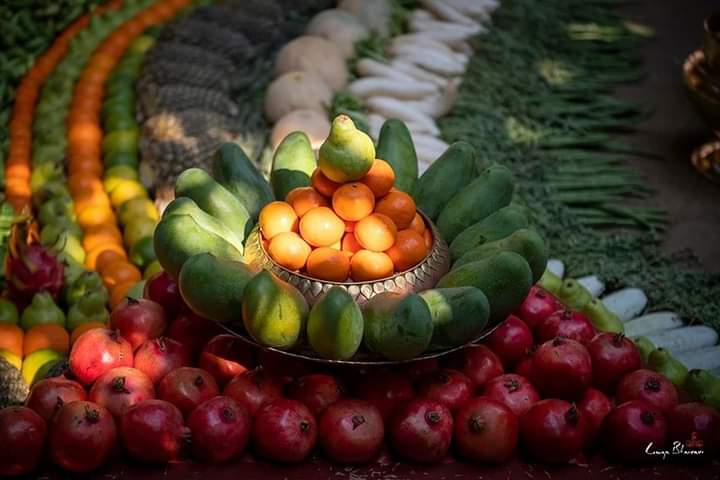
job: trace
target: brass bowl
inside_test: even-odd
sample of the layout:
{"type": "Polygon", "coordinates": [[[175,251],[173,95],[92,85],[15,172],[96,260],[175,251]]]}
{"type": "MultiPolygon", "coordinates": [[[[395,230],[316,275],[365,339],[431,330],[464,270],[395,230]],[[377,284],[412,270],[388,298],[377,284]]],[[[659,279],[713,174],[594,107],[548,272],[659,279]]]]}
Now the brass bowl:
{"type": "Polygon", "coordinates": [[[707,17],[704,22],[704,35],[703,50],[707,60],[708,65],[713,69],[720,69],[720,11],[716,11],[716,12],[707,17]]]}
{"type": "Polygon", "coordinates": [[[410,269],[386,278],[368,282],[336,282],[319,280],[281,266],[272,259],[263,246],[258,225],[253,229],[249,235],[245,245],[245,259],[247,263],[256,268],[269,270],[298,289],[304,296],[310,305],[316,303],[320,296],[334,286],[339,286],[346,289],[360,306],[376,295],[385,292],[409,293],[423,291],[434,287],[440,279],[450,270],[450,258],[448,246],[441,237],[436,227],[425,215],[419,212],[431,230],[433,237],[433,244],[431,250],[424,260],[410,269]]]}
{"type": "Polygon", "coordinates": [[[691,161],[696,170],[708,179],[716,183],[720,183],[720,141],[714,141],[705,144],[697,148],[693,153],[691,157],[691,161]]]}
{"type": "Polygon", "coordinates": [[[720,135],[720,74],[714,74],[709,70],[705,61],[705,55],[702,50],[698,50],[689,55],[683,66],[683,73],[685,85],[690,99],[701,116],[715,132],[718,135],[720,135]]]}

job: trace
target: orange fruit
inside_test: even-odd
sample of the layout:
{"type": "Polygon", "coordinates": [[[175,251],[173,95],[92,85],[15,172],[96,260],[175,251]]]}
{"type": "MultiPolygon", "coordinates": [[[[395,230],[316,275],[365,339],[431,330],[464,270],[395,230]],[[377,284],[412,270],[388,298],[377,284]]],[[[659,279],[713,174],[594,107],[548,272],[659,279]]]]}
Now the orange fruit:
{"type": "Polygon", "coordinates": [[[427,228],[423,219],[420,215],[419,213],[416,213],[410,225],[409,224],[409,228],[418,232],[419,233],[423,234],[427,228]]]}
{"type": "Polygon", "coordinates": [[[413,220],[416,213],[416,206],[414,201],[411,196],[404,192],[398,191],[392,191],[377,202],[375,209],[375,213],[381,213],[390,217],[399,229],[405,229],[409,227],[413,220]]]}
{"type": "Polygon", "coordinates": [[[366,185],[367,185],[376,197],[381,197],[387,194],[393,186],[396,178],[394,171],[390,164],[381,159],[375,159],[371,168],[366,175],[358,181],[366,185]]]}
{"type": "Polygon", "coordinates": [[[286,198],[286,202],[292,206],[298,217],[302,217],[306,212],[312,208],[320,206],[328,206],[328,200],[314,189],[311,187],[298,187],[289,192],[286,198]]]}
{"type": "Polygon", "coordinates": [[[91,330],[99,328],[107,328],[107,325],[103,323],[95,321],[91,321],[79,325],[73,330],[70,336],[70,345],[74,344],[79,337],[84,333],[91,330]]]}
{"type": "Polygon", "coordinates": [[[387,216],[379,213],[374,213],[356,223],[355,228],[354,235],[360,245],[365,249],[379,252],[383,252],[389,248],[394,244],[397,233],[397,228],[393,221],[387,216]]]}
{"type": "Polygon", "coordinates": [[[273,237],[269,242],[268,247],[268,252],[272,259],[282,266],[291,270],[298,270],[304,267],[307,259],[311,252],[311,248],[297,233],[291,232],[282,232],[273,237]]]}
{"type": "Polygon", "coordinates": [[[50,349],[62,354],[67,354],[69,351],[70,338],[68,333],[63,326],[53,324],[51,325],[39,325],[31,328],[25,334],[23,342],[23,353],[25,357],[35,351],[43,349],[50,349]]]}
{"type": "Polygon", "coordinates": [[[312,246],[317,247],[322,247],[329,246],[341,240],[345,229],[345,224],[329,207],[315,207],[310,210],[304,215],[300,221],[299,228],[301,236],[312,246]]]}
{"type": "Polygon", "coordinates": [[[88,252],[99,245],[115,243],[120,244],[122,243],[122,235],[119,229],[114,225],[98,225],[87,229],[83,232],[82,247],[88,252]]]}
{"type": "Polygon", "coordinates": [[[359,282],[376,280],[391,276],[394,271],[394,266],[392,261],[386,253],[380,252],[375,252],[368,250],[361,250],[354,254],[351,260],[351,278],[355,281],[359,282]]]}
{"type": "Polygon", "coordinates": [[[95,263],[96,269],[100,272],[104,270],[107,266],[116,261],[121,260],[127,260],[127,256],[124,251],[120,254],[119,250],[110,248],[111,249],[103,249],[99,255],[98,253],[95,263]]]}
{"type": "Polygon", "coordinates": [[[357,182],[345,183],[337,189],[333,195],[332,200],[332,205],[334,210],[341,219],[348,221],[358,221],[372,213],[375,206],[375,198],[371,189],[362,183],[357,182]]]}
{"type": "Polygon", "coordinates": [[[109,250],[114,251],[120,255],[122,259],[126,258],[126,254],[121,244],[115,243],[106,243],[99,245],[95,246],[92,250],[87,251],[85,261],[85,266],[92,270],[98,270],[97,261],[100,255],[109,250]]]}
{"type": "Polygon", "coordinates": [[[433,243],[433,237],[430,229],[426,229],[424,233],[423,232],[423,237],[428,250],[429,252],[432,247],[433,243]]]}
{"type": "Polygon", "coordinates": [[[318,192],[327,197],[332,197],[334,193],[341,185],[327,178],[320,170],[321,169],[316,169],[313,173],[311,177],[311,184],[318,192]]]}
{"type": "Polygon", "coordinates": [[[114,309],[126,298],[127,292],[138,282],[130,280],[132,281],[123,282],[118,284],[111,290],[108,302],[112,311],[114,309]]]}
{"type": "Polygon", "coordinates": [[[102,206],[91,206],[79,210],[77,213],[77,220],[78,224],[83,230],[109,223],[115,223],[116,219],[113,211],[110,207],[102,206]]]}
{"type": "Polygon", "coordinates": [[[363,249],[362,245],[358,242],[353,233],[346,233],[342,239],[341,250],[345,252],[350,253],[350,257],[351,255],[363,249]]]}
{"type": "Polygon", "coordinates": [[[297,231],[298,221],[298,216],[295,211],[288,203],[280,201],[275,201],[268,204],[261,210],[258,221],[261,231],[265,238],[269,240],[279,233],[288,232],[293,232],[297,231]]]}
{"type": "Polygon", "coordinates": [[[106,287],[111,291],[119,284],[129,282],[138,282],[142,279],[142,275],[138,268],[125,260],[118,260],[105,266],[105,267],[101,273],[102,279],[106,287]]]}
{"type": "Polygon", "coordinates": [[[386,251],[386,252],[393,262],[397,271],[405,271],[417,264],[427,256],[428,250],[423,235],[412,229],[398,231],[395,244],[386,251]]]}
{"type": "Polygon", "coordinates": [[[0,348],[8,351],[20,357],[23,357],[23,342],[24,332],[19,326],[12,324],[4,324],[0,323],[0,348]]]}
{"type": "Polygon", "coordinates": [[[357,222],[347,221],[345,223],[345,232],[348,233],[354,232],[355,228],[355,226],[357,222]]]}
{"type": "Polygon", "coordinates": [[[338,250],[326,247],[321,247],[312,251],[308,257],[306,267],[307,273],[311,276],[322,280],[338,282],[344,282],[348,277],[350,269],[350,258],[338,250]]]}

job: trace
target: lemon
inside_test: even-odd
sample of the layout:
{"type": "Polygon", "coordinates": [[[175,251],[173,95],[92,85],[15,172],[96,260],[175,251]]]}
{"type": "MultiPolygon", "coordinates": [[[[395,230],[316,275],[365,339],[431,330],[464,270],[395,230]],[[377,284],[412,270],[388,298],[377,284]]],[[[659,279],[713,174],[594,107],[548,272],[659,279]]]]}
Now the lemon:
{"type": "Polygon", "coordinates": [[[54,362],[65,358],[63,355],[50,349],[41,349],[33,352],[24,358],[21,371],[23,379],[28,385],[32,385],[37,380],[41,380],[39,373],[45,368],[49,367],[54,362]]]}
{"type": "Polygon", "coordinates": [[[147,198],[148,196],[147,192],[143,186],[136,180],[123,180],[118,182],[110,193],[110,199],[113,206],[117,208],[126,202],[135,198],[147,198]]]}
{"type": "Polygon", "coordinates": [[[125,225],[129,224],[133,219],[142,218],[147,218],[158,222],[160,216],[155,205],[150,199],[142,197],[136,197],[122,204],[118,210],[120,221],[125,225]]]}
{"type": "Polygon", "coordinates": [[[0,357],[4,358],[5,360],[19,370],[22,368],[22,358],[14,353],[8,350],[4,349],[0,349],[0,357]]]}
{"type": "Polygon", "coordinates": [[[144,237],[152,237],[157,223],[152,219],[139,217],[131,220],[129,223],[125,225],[124,234],[124,241],[128,248],[132,248],[138,241],[144,237]]]}
{"type": "Polygon", "coordinates": [[[108,168],[105,172],[104,179],[104,188],[106,192],[111,192],[115,187],[123,182],[128,180],[137,181],[138,179],[138,173],[133,167],[126,165],[119,165],[108,168]]]}

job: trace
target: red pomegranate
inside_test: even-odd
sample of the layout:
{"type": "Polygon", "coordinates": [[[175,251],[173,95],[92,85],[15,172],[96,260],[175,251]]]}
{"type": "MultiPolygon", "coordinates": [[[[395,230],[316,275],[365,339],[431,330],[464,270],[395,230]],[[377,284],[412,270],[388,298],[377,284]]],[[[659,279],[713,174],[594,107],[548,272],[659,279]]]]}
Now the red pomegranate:
{"type": "Polygon", "coordinates": [[[540,400],[540,396],[532,384],[526,378],[516,374],[505,374],[495,378],[487,383],[483,390],[483,395],[487,397],[495,400],[505,405],[519,417],[523,415],[533,404],[540,400]]]}
{"type": "Polygon", "coordinates": [[[500,358],[506,370],[512,370],[517,363],[533,345],[533,337],[532,333],[526,324],[516,316],[510,315],[507,319],[498,326],[483,342],[487,346],[500,358]]]}
{"type": "Polygon", "coordinates": [[[592,340],[596,333],[595,329],[587,316],[580,312],[574,312],[566,309],[562,309],[555,312],[545,319],[536,330],[536,336],[539,343],[543,343],[558,337],[568,338],[579,342],[585,346],[592,340]]]}
{"type": "Polygon", "coordinates": [[[526,378],[531,378],[532,374],[532,362],[533,356],[535,352],[535,347],[529,349],[527,353],[518,363],[515,368],[514,374],[515,373],[526,378]]]}
{"type": "Polygon", "coordinates": [[[421,463],[433,463],[442,460],[447,454],[453,436],[453,420],[451,412],[442,403],[431,400],[418,398],[410,401],[399,407],[390,424],[390,440],[394,449],[402,458],[421,463]]]}
{"type": "Polygon", "coordinates": [[[289,388],[288,393],[288,397],[301,402],[307,407],[314,416],[318,418],[327,407],[340,399],[343,395],[343,389],[335,377],[325,374],[310,374],[301,377],[294,382],[289,388]]]}
{"type": "Polygon", "coordinates": [[[360,382],[356,393],[359,398],[367,401],[376,407],[380,413],[384,422],[388,422],[396,408],[403,403],[415,397],[415,392],[412,384],[408,376],[396,371],[385,371],[377,373],[371,373],[365,376],[360,382]]]}
{"type": "Polygon", "coordinates": [[[171,371],[181,367],[191,365],[192,361],[191,354],[189,350],[177,341],[164,337],[158,337],[158,338],[146,341],[136,350],[134,364],[135,368],[146,374],[155,385],[166,375],[171,371]]]}
{"type": "Polygon", "coordinates": [[[438,370],[440,367],[438,360],[434,358],[426,359],[413,361],[400,368],[403,373],[409,377],[411,381],[415,381],[427,374],[434,371],[438,370]]]}
{"type": "Polygon", "coordinates": [[[498,356],[484,345],[473,345],[453,354],[451,354],[447,360],[447,366],[457,370],[466,375],[473,384],[474,388],[479,388],[483,386],[490,380],[504,373],[503,365],[498,356]]]}
{"type": "Polygon", "coordinates": [[[253,370],[249,370],[236,376],[225,387],[223,391],[223,395],[233,398],[246,408],[250,414],[254,416],[259,409],[266,404],[283,397],[283,384],[278,378],[266,374],[263,368],[259,367],[253,370]]]}
{"type": "Polygon", "coordinates": [[[155,302],[163,307],[170,319],[182,310],[185,304],[180,294],[177,283],[173,280],[167,272],[162,271],[154,275],[146,282],[144,290],[144,297],[155,302]]]}
{"type": "Polygon", "coordinates": [[[708,459],[717,458],[720,453],[720,413],[711,407],[699,402],[693,402],[676,405],[665,414],[668,427],[668,437],[671,442],[678,442],[687,450],[703,450],[703,455],[692,454],[687,457],[691,461],[700,457],[708,459]]]}
{"type": "Polygon", "coordinates": [[[117,418],[123,415],[128,408],[142,401],[155,398],[155,391],[152,381],[143,373],[135,368],[125,367],[119,367],[108,371],[97,380],[92,387],[89,394],[90,400],[108,409],[113,416],[117,418]]]}
{"type": "Polygon", "coordinates": [[[184,426],[182,414],[175,406],[166,401],[153,399],[141,402],[129,408],[121,418],[119,424],[121,442],[125,450],[132,459],[148,463],[162,464],[174,460],[178,457],[184,440],[189,437],[189,430],[184,426]]]}
{"type": "Polygon", "coordinates": [[[640,369],[626,374],[620,381],[617,386],[615,398],[618,404],[633,400],[643,400],[661,412],[666,412],[679,403],[677,390],[673,384],[662,374],[646,369],[640,369]]]}
{"type": "Polygon", "coordinates": [[[121,334],[131,345],[134,351],[146,341],[162,336],[165,331],[167,324],[164,310],[159,304],[151,300],[127,297],[113,310],[110,316],[110,328],[119,330],[121,334]]]}
{"type": "Polygon", "coordinates": [[[657,461],[660,457],[648,453],[665,450],[667,435],[667,425],[663,414],[653,406],[642,400],[631,400],[620,405],[609,413],[605,420],[603,427],[603,444],[607,455],[611,460],[627,463],[647,463],[657,461]]]}
{"type": "Polygon", "coordinates": [[[441,369],[434,372],[427,374],[419,380],[418,391],[418,396],[443,403],[453,413],[463,404],[471,398],[473,391],[471,382],[468,377],[456,370],[448,369],[441,369]]]}
{"type": "Polygon", "coordinates": [[[80,400],[87,400],[87,395],[85,389],[77,382],[61,377],[54,377],[41,380],[34,384],[26,401],[25,405],[36,412],[47,422],[51,421],[64,404],[80,400]]]}
{"type": "Polygon", "coordinates": [[[567,463],[582,451],[585,432],[585,422],[583,416],[576,406],[563,400],[553,399],[546,399],[536,403],[520,418],[520,438],[528,454],[533,458],[544,463],[567,463]]]}
{"type": "Polygon", "coordinates": [[[318,431],[315,419],[307,407],[298,401],[287,399],[279,399],[264,405],[258,412],[254,421],[252,436],[254,445],[258,453],[269,460],[288,463],[300,462],[306,458],[313,450],[317,441],[318,431]]]}
{"type": "Polygon", "coordinates": [[[158,385],[158,398],[171,403],[177,407],[186,418],[198,405],[220,394],[218,386],[213,377],[207,372],[199,368],[185,367],[181,367],[170,372],[162,379],[158,385]]]}
{"type": "Polygon", "coordinates": [[[51,425],[49,440],[49,456],[54,463],[65,470],[73,472],[88,472],[96,469],[103,465],[110,455],[115,444],[117,435],[115,422],[110,412],[96,403],[84,401],[76,401],[65,404],[58,413],[51,425]]]}
{"type": "Polygon", "coordinates": [[[454,440],[459,453],[464,457],[470,460],[485,463],[502,463],[510,459],[514,453],[518,440],[519,423],[518,418],[507,406],[495,400],[485,397],[476,397],[465,403],[456,413],[454,423],[454,440]]]}
{"type": "Polygon", "coordinates": [[[232,335],[225,334],[215,336],[207,342],[202,350],[199,361],[199,367],[211,373],[215,378],[219,386],[223,386],[236,376],[255,367],[257,363],[255,356],[255,351],[246,343],[232,335]]]}
{"type": "Polygon", "coordinates": [[[559,337],[541,344],[534,353],[532,366],[531,381],[544,396],[561,398],[571,400],[578,399],[590,385],[592,380],[592,365],[590,356],[585,346],[576,341],[559,337]]]}
{"type": "Polygon", "coordinates": [[[319,422],[319,441],[326,454],[332,459],[341,463],[364,463],[373,460],[378,454],[382,446],[384,435],[384,426],[379,410],[368,402],[362,400],[348,399],[340,399],[325,409],[319,422]]]}
{"type": "Polygon", "coordinates": [[[47,432],[46,424],[42,417],[34,411],[26,407],[15,406],[0,409],[0,454],[0,476],[16,476],[28,474],[38,466],[43,457],[47,432]]]}
{"type": "Polygon", "coordinates": [[[526,323],[529,328],[533,331],[548,317],[561,308],[560,302],[551,294],[540,287],[533,286],[528,295],[518,309],[517,316],[526,323]]]}
{"type": "Polygon", "coordinates": [[[190,311],[186,311],[179,314],[170,325],[165,335],[177,341],[186,347],[192,354],[194,358],[199,355],[205,345],[214,337],[222,333],[222,329],[212,320],[202,317],[190,311]]]}
{"type": "Polygon", "coordinates": [[[202,461],[214,463],[226,462],[237,458],[242,454],[248,442],[252,427],[252,418],[245,408],[230,397],[217,396],[206,401],[193,410],[187,421],[187,426],[191,432],[191,448],[194,457],[202,461]]]}
{"type": "Polygon", "coordinates": [[[80,336],[73,345],[69,357],[69,363],[70,369],[75,378],[82,384],[89,385],[106,372],[117,367],[133,367],[133,350],[129,342],[123,338],[117,330],[105,329],[93,329],[80,336]]]}
{"type": "Polygon", "coordinates": [[[613,407],[612,403],[606,395],[597,389],[592,388],[588,388],[584,393],[577,405],[579,409],[586,421],[586,426],[585,445],[590,446],[594,444],[600,432],[603,421],[613,407]]]}
{"type": "Polygon", "coordinates": [[[624,375],[641,368],[641,357],[639,351],[633,342],[620,334],[607,332],[596,335],[587,346],[593,365],[593,384],[599,389],[607,393],[614,392],[616,385],[624,375]]]}

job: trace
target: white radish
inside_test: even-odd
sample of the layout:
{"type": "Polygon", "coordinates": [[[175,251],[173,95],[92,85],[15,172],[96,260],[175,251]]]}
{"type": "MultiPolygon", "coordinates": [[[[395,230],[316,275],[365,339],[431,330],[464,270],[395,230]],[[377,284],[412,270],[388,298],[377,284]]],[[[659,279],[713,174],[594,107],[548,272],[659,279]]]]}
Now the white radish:
{"type": "Polygon", "coordinates": [[[386,96],[401,99],[413,100],[422,99],[433,94],[438,93],[438,87],[432,83],[417,81],[406,81],[381,77],[363,77],[351,83],[348,87],[348,91],[355,96],[362,98],[373,96],[386,96]]]}
{"type": "Polygon", "coordinates": [[[435,18],[434,15],[427,10],[419,8],[412,11],[410,15],[409,20],[432,20],[435,18]]]}
{"type": "Polygon", "coordinates": [[[472,25],[477,23],[473,19],[466,15],[465,15],[450,5],[444,0],[422,0],[423,6],[436,15],[441,18],[448,21],[472,25]]]}
{"type": "Polygon", "coordinates": [[[397,118],[406,122],[420,124],[427,128],[432,128],[435,124],[432,118],[416,109],[416,108],[406,102],[389,97],[380,96],[368,97],[365,101],[366,107],[371,111],[379,114],[387,118],[397,118]]]}
{"type": "Polygon", "coordinates": [[[447,149],[449,145],[445,142],[437,137],[425,134],[411,134],[414,144],[418,146],[428,147],[428,149],[437,151],[441,153],[447,149]]]}
{"type": "Polygon", "coordinates": [[[697,350],[689,351],[681,353],[675,356],[676,360],[680,361],[683,365],[689,369],[702,369],[711,370],[720,369],[720,346],[714,346],[697,350]]]}
{"type": "Polygon", "coordinates": [[[377,140],[379,136],[382,126],[387,119],[375,113],[371,113],[367,115],[367,119],[370,131],[370,136],[377,140]]]}
{"type": "Polygon", "coordinates": [[[446,29],[430,29],[426,30],[418,31],[417,34],[421,34],[426,37],[455,48],[463,44],[476,35],[474,34],[470,34],[461,30],[457,31],[446,29]]]}
{"type": "Polygon", "coordinates": [[[402,61],[409,62],[436,73],[447,77],[460,75],[464,73],[465,69],[465,65],[457,59],[446,55],[441,52],[418,45],[403,45],[393,49],[396,57],[402,61]]]}
{"type": "Polygon", "coordinates": [[[415,133],[434,136],[440,136],[440,131],[436,124],[433,121],[432,125],[428,124],[421,124],[410,122],[406,122],[406,126],[407,126],[411,133],[415,133]]]}
{"type": "Polygon", "coordinates": [[[419,80],[432,82],[441,87],[445,87],[448,83],[449,80],[439,75],[435,74],[417,66],[410,62],[406,62],[396,59],[391,62],[391,67],[416,79],[419,80]]]}
{"type": "Polygon", "coordinates": [[[577,279],[577,282],[590,292],[593,298],[597,297],[603,293],[605,289],[605,284],[595,275],[592,275],[583,277],[577,279]]]}
{"type": "Polygon", "coordinates": [[[657,347],[661,347],[669,351],[673,356],[677,354],[712,346],[716,344],[718,339],[718,334],[713,328],[702,325],[692,326],[652,333],[645,336],[657,347]]]}
{"type": "Polygon", "coordinates": [[[409,24],[411,31],[426,33],[432,31],[456,32],[464,36],[469,37],[479,34],[487,30],[481,25],[470,25],[453,22],[449,22],[433,19],[410,19],[409,24]]]}
{"type": "Polygon", "coordinates": [[[488,18],[488,9],[484,2],[475,0],[444,0],[450,5],[460,12],[466,15],[483,19],[488,18]]]}
{"type": "Polygon", "coordinates": [[[565,268],[564,264],[561,260],[557,259],[549,259],[546,268],[553,274],[560,278],[563,278],[565,272],[565,268]]]}
{"type": "Polygon", "coordinates": [[[407,74],[388,64],[380,62],[376,60],[368,58],[363,58],[356,63],[356,71],[360,76],[365,77],[371,76],[378,77],[393,78],[404,81],[416,81],[417,79],[411,75],[407,74]]]}
{"type": "Polygon", "coordinates": [[[419,170],[426,170],[442,153],[430,147],[417,145],[416,148],[416,153],[418,158],[418,162],[419,170]]]}
{"type": "Polygon", "coordinates": [[[639,336],[643,336],[648,334],[681,327],[685,324],[683,321],[676,313],[667,311],[650,313],[636,318],[625,323],[624,327],[625,335],[634,337],[639,336]]]}
{"type": "Polygon", "coordinates": [[[442,92],[427,97],[422,100],[410,102],[419,110],[434,118],[439,118],[449,113],[452,109],[456,101],[459,82],[459,80],[452,80],[442,92]]]}
{"type": "Polygon", "coordinates": [[[398,56],[407,53],[414,53],[415,49],[418,48],[440,54],[445,56],[464,65],[468,64],[469,58],[466,54],[453,51],[450,47],[428,36],[420,34],[411,34],[407,35],[402,35],[394,38],[388,50],[390,54],[398,56]]]}
{"type": "Polygon", "coordinates": [[[646,295],[641,289],[635,288],[626,288],[608,295],[602,298],[602,301],[609,310],[617,315],[623,322],[627,322],[640,314],[644,310],[647,305],[648,300],[646,295]]]}

